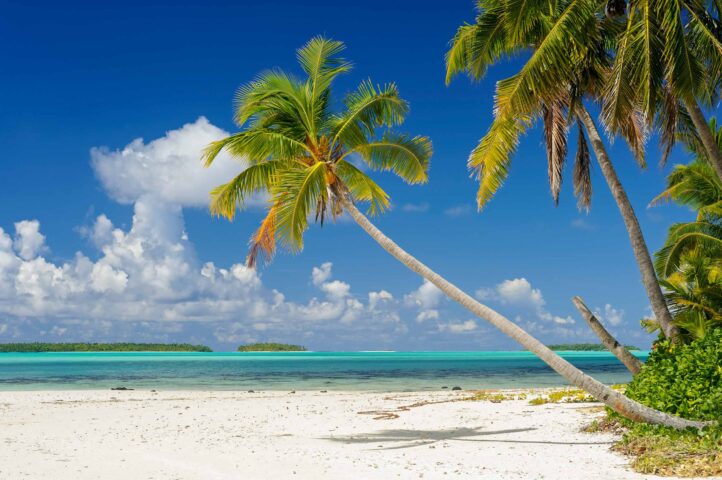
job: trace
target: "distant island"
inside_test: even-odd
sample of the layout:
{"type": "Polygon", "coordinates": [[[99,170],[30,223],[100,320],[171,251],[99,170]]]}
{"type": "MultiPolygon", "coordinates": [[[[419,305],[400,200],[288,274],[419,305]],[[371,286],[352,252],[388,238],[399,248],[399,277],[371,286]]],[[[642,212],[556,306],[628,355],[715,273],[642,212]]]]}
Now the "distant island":
{"type": "Polygon", "coordinates": [[[278,343],[251,343],[253,344],[242,345],[238,347],[237,351],[242,352],[292,352],[307,351],[305,347],[297,345],[278,343]]]}
{"type": "Polygon", "coordinates": [[[50,352],[209,352],[213,351],[208,347],[203,345],[179,344],[132,343],[50,343],[34,342],[32,343],[12,343],[0,344],[0,353],[8,353],[12,352],[21,353],[50,352]]]}
{"type": "MultiPolygon", "coordinates": [[[[607,351],[607,349],[604,345],[600,344],[591,344],[582,343],[578,344],[561,344],[547,345],[548,348],[554,351],[607,351]]],[[[637,346],[625,346],[626,349],[631,351],[640,350],[637,346]]]]}

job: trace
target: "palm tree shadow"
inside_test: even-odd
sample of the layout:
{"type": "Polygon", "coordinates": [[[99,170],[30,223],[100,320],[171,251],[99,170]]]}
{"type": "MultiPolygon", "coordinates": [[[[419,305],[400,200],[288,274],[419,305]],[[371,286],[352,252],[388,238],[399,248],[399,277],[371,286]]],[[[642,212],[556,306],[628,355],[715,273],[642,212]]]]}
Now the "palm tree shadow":
{"type": "Polygon", "coordinates": [[[489,431],[482,431],[481,427],[476,428],[461,428],[441,430],[420,430],[396,429],[382,430],[374,433],[343,436],[325,437],[324,440],[349,444],[379,444],[392,442],[391,446],[379,447],[372,450],[389,450],[410,448],[429,445],[444,441],[461,441],[530,444],[561,445],[609,445],[613,442],[566,442],[539,440],[525,440],[490,438],[478,438],[481,437],[519,433],[537,430],[536,428],[524,428],[489,431]]]}

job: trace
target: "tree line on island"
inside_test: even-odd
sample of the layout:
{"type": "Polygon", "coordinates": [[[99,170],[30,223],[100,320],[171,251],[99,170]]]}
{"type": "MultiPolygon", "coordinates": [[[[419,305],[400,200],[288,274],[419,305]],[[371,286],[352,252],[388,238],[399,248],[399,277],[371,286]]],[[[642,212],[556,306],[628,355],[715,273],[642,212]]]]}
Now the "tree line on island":
{"type": "MultiPolygon", "coordinates": [[[[209,346],[180,343],[131,343],[127,342],[101,343],[70,342],[64,343],[28,342],[30,343],[8,343],[0,344],[0,353],[4,353],[85,352],[213,352],[209,346]]],[[[306,347],[298,345],[280,343],[267,342],[242,345],[238,347],[237,352],[294,352],[307,351],[306,347]]]]}
{"type": "Polygon", "coordinates": [[[30,343],[12,343],[0,344],[0,353],[14,353],[71,352],[212,352],[211,348],[203,345],[196,345],[181,343],[130,343],[126,342],[108,343],[87,343],[83,342],[65,343],[55,343],[34,342],[30,343]]]}

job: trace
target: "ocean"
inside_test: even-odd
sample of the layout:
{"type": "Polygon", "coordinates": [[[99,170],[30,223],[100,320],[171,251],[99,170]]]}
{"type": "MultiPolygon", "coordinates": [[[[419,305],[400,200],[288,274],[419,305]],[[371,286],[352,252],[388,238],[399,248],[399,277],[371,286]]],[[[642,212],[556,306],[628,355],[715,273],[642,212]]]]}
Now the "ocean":
{"type": "MultiPolygon", "coordinates": [[[[111,352],[95,353],[0,353],[0,390],[105,389],[115,387],[167,390],[345,390],[372,391],[417,391],[459,387],[466,389],[552,387],[568,385],[565,381],[530,352],[515,351],[511,352],[304,352],[282,353],[141,353],[111,352]]],[[[607,384],[626,383],[631,377],[628,371],[610,352],[558,352],[566,359],[587,373],[607,384]]],[[[649,352],[634,352],[644,362],[649,352]]]]}

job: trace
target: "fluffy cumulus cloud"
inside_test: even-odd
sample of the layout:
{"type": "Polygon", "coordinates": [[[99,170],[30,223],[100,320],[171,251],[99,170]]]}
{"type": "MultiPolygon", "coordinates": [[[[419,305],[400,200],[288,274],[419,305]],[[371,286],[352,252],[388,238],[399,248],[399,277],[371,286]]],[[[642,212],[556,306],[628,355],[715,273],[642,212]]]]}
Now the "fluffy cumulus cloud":
{"type": "MultiPolygon", "coordinates": [[[[242,171],[245,165],[222,154],[210,169],[203,168],[199,159],[205,145],[228,134],[202,118],[152,141],[136,139],[122,149],[92,148],[91,165],[103,188],[114,201],[133,206],[132,224],[122,228],[104,213],[79,231],[96,251],[78,253],[60,262],[51,255],[52,239],[46,239],[38,220],[28,219],[0,229],[0,341],[25,340],[79,340],[188,341],[228,346],[241,342],[266,340],[297,342],[324,348],[396,348],[399,344],[424,349],[439,339],[439,345],[498,348],[494,340],[482,343],[487,336],[474,319],[456,320],[460,308],[447,300],[441,291],[426,280],[393,294],[385,284],[371,291],[357,292],[347,280],[334,278],[333,263],[325,262],[298,274],[297,284],[306,284],[308,293],[294,293],[302,298],[289,299],[283,292],[264,283],[258,272],[239,263],[220,265],[200,259],[185,228],[184,209],[207,206],[209,190],[242,171]],[[467,338],[470,344],[445,343],[467,338]]],[[[574,319],[549,313],[543,293],[524,278],[517,278],[477,291],[477,298],[496,303],[532,332],[566,338],[573,334],[574,319]]],[[[624,312],[607,305],[596,313],[609,326],[621,325],[624,312]]],[[[428,204],[402,206],[406,212],[426,212],[428,204]]],[[[463,205],[445,212],[451,216],[463,215],[471,208],[463,205]]]]}
{"type": "Polygon", "coordinates": [[[624,319],[624,310],[614,308],[612,305],[607,303],[603,308],[596,308],[594,311],[595,316],[603,323],[609,326],[613,327],[617,327],[621,325],[624,319]]]}
{"type": "Polygon", "coordinates": [[[64,261],[54,261],[38,220],[20,220],[9,230],[0,229],[0,340],[98,340],[193,341],[226,344],[258,340],[292,341],[353,346],[393,346],[398,339],[412,334],[421,339],[426,332],[435,335],[441,330],[454,334],[473,331],[477,326],[470,321],[439,327],[442,293],[427,281],[398,299],[384,288],[359,294],[345,280],[334,278],[332,262],[321,263],[310,271],[310,296],[296,302],[263,282],[258,273],[240,263],[220,265],[200,259],[185,229],[183,209],[207,206],[209,190],[242,171],[245,165],[222,154],[210,169],[203,168],[199,160],[204,146],[228,134],[203,118],[148,142],[140,138],[117,150],[101,147],[91,149],[91,165],[108,196],[120,203],[132,205],[133,215],[130,226],[122,229],[103,213],[79,231],[97,251],[79,252],[64,261]]]}
{"type": "Polygon", "coordinates": [[[498,284],[493,288],[482,288],[476,291],[476,296],[479,300],[486,301],[495,301],[501,304],[532,313],[535,318],[534,321],[538,320],[552,325],[563,326],[573,325],[577,322],[570,316],[563,316],[555,315],[549,312],[546,307],[546,302],[540,289],[532,287],[531,283],[524,277],[520,278],[505,280],[498,284]]]}
{"type": "Polygon", "coordinates": [[[200,160],[204,148],[213,141],[218,140],[228,135],[225,131],[213,125],[203,116],[194,122],[187,124],[178,129],[167,132],[165,136],[146,143],[140,138],[134,140],[122,149],[112,150],[104,146],[91,149],[91,162],[97,177],[111,198],[126,204],[133,203],[147,195],[152,195],[159,200],[178,206],[203,206],[208,204],[209,197],[208,193],[211,189],[238,174],[245,166],[244,162],[232,159],[225,153],[221,153],[211,167],[207,169],[203,168],[200,160]]]}

